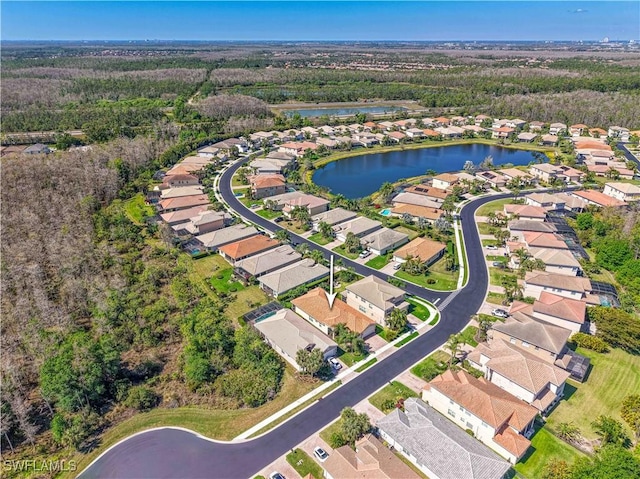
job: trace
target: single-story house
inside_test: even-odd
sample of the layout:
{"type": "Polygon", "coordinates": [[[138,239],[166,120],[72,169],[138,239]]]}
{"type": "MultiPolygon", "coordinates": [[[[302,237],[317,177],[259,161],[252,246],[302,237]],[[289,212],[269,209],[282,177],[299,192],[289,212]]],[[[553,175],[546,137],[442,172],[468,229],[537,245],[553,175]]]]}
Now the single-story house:
{"type": "Polygon", "coordinates": [[[249,181],[252,197],[256,199],[260,199],[277,195],[284,194],[286,190],[286,182],[284,176],[277,174],[261,174],[249,177],[249,181]]]}
{"type": "Polygon", "coordinates": [[[255,227],[244,224],[238,224],[196,236],[194,239],[210,252],[216,252],[218,248],[225,245],[257,234],[258,232],[255,227]]]}
{"type": "Polygon", "coordinates": [[[192,218],[199,215],[199,214],[208,210],[208,205],[202,205],[189,208],[160,214],[161,219],[170,226],[178,225],[179,224],[188,222],[192,218]]]}
{"type": "Polygon", "coordinates": [[[291,212],[297,207],[306,208],[310,215],[310,216],[314,216],[326,211],[329,209],[330,201],[323,198],[304,193],[297,197],[289,199],[284,201],[282,210],[285,216],[290,216],[291,212]]]}
{"type": "Polygon", "coordinates": [[[485,182],[490,183],[491,187],[495,187],[499,188],[506,185],[506,181],[503,175],[496,172],[490,171],[484,171],[476,173],[476,178],[485,182]]]}
{"type": "Polygon", "coordinates": [[[448,370],[429,382],[422,390],[422,400],[441,414],[447,417],[461,428],[472,432],[473,436],[514,465],[529,449],[530,443],[528,437],[533,433],[535,419],[539,411],[484,378],[475,378],[464,370],[456,371],[448,370]]]}
{"type": "Polygon", "coordinates": [[[557,122],[555,123],[551,123],[549,129],[549,134],[552,135],[558,135],[564,131],[567,130],[567,125],[563,123],[557,122]]]}
{"type": "Polygon", "coordinates": [[[603,194],[610,196],[613,198],[626,202],[640,200],[640,187],[633,184],[627,183],[610,182],[605,184],[603,194]]]}
{"type": "Polygon", "coordinates": [[[599,191],[595,190],[584,190],[580,191],[573,191],[571,194],[584,200],[589,204],[590,204],[602,207],[612,206],[613,207],[620,207],[629,205],[624,201],[605,194],[599,191]]]}
{"type": "Polygon", "coordinates": [[[319,226],[322,222],[326,223],[331,226],[353,219],[357,217],[357,213],[341,208],[335,208],[318,214],[312,217],[313,227],[313,231],[319,231],[319,226]]]}
{"type": "Polygon", "coordinates": [[[544,146],[553,146],[557,145],[558,141],[558,137],[555,135],[550,134],[546,134],[541,136],[541,144],[544,146]]]}
{"type": "Polygon", "coordinates": [[[257,235],[224,245],[219,248],[219,253],[230,263],[235,266],[239,261],[252,256],[275,248],[279,246],[279,242],[264,235],[257,235]]]}
{"type": "Polygon", "coordinates": [[[199,185],[199,179],[197,176],[189,174],[177,174],[175,175],[165,175],[162,183],[159,187],[159,189],[164,190],[174,188],[199,185]]]}
{"type": "Polygon", "coordinates": [[[248,166],[258,175],[275,174],[281,174],[287,168],[290,163],[290,160],[282,160],[271,158],[259,158],[250,162],[248,166]]]}
{"type": "Polygon", "coordinates": [[[406,130],[406,134],[408,137],[413,139],[417,138],[421,138],[425,135],[424,134],[423,130],[418,128],[410,128],[406,130]]]}
{"type": "Polygon", "coordinates": [[[529,123],[529,130],[532,131],[541,131],[545,125],[544,122],[538,121],[533,121],[529,123]]]}
{"type": "Polygon", "coordinates": [[[245,153],[249,151],[249,146],[246,141],[241,139],[235,138],[230,138],[214,144],[212,146],[221,150],[229,151],[236,150],[241,153],[245,153]]]}
{"type": "Polygon", "coordinates": [[[271,296],[277,298],[291,290],[296,288],[321,279],[329,275],[329,269],[321,264],[315,264],[313,260],[307,258],[278,270],[260,277],[259,281],[261,289],[271,296]]]}
{"type": "Polygon", "coordinates": [[[416,257],[428,266],[433,263],[443,256],[446,250],[446,245],[427,238],[417,237],[401,248],[394,252],[393,260],[398,263],[404,263],[408,257],[416,257]]]}
{"type": "Polygon", "coordinates": [[[294,311],[326,334],[332,336],[335,328],[338,324],[343,324],[349,329],[363,338],[368,337],[375,333],[377,323],[361,312],[348,305],[339,298],[335,298],[332,309],[329,306],[326,291],[320,288],[316,288],[301,296],[291,301],[293,311],[294,311]]]}
{"type": "Polygon", "coordinates": [[[406,191],[407,192],[402,192],[395,196],[392,200],[393,205],[396,206],[403,204],[407,204],[425,207],[430,208],[439,208],[443,202],[440,200],[436,200],[432,198],[417,193],[406,191]]]}
{"type": "Polygon", "coordinates": [[[387,136],[398,143],[407,137],[408,136],[401,132],[397,131],[392,131],[387,133],[387,136]]]}
{"type": "Polygon", "coordinates": [[[604,177],[610,175],[611,169],[616,171],[619,179],[633,179],[635,175],[634,171],[625,167],[616,166],[618,162],[610,162],[606,164],[587,164],[587,171],[592,172],[597,176],[604,177]]]}
{"type": "Polygon", "coordinates": [[[364,217],[357,217],[357,218],[335,225],[332,228],[337,239],[344,242],[348,234],[351,233],[360,238],[381,228],[383,223],[364,217]]]}
{"type": "Polygon", "coordinates": [[[347,286],[343,294],[343,297],[347,304],[378,323],[384,325],[385,320],[392,310],[397,309],[405,311],[408,310],[409,305],[405,300],[405,291],[375,276],[371,275],[347,286]]]}
{"type": "Polygon", "coordinates": [[[525,220],[534,221],[538,221],[542,222],[546,219],[547,213],[544,208],[535,206],[519,204],[505,204],[503,208],[505,215],[512,216],[517,216],[518,219],[525,220]]]}
{"type": "Polygon", "coordinates": [[[438,203],[442,203],[449,195],[450,193],[445,190],[433,187],[426,185],[418,184],[405,189],[405,192],[418,194],[426,197],[438,203]]]}
{"type": "Polygon", "coordinates": [[[459,427],[450,420],[417,398],[407,398],[404,403],[404,411],[397,408],[376,423],[381,438],[403,455],[413,464],[431,479],[502,479],[511,468],[510,464],[493,451],[459,427]]]}
{"type": "Polygon", "coordinates": [[[24,149],[22,152],[24,154],[34,155],[35,154],[47,154],[51,152],[52,151],[48,146],[41,143],[36,143],[38,144],[31,145],[24,149]]]}
{"type": "Polygon", "coordinates": [[[555,233],[557,230],[553,223],[550,223],[542,221],[537,221],[525,219],[516,219],[508,222],[507,228],[510,232],[514,233],[525,232],[534,232],[555,233]]]}
{"type": "Polygon", "coordinates": [[[214,158],[220,151],[220,149],[210,145],[198,149],[197,152],[198,156],[214,158]]]}
{"type": "Polygon", "coordinates": [[[544,209],[545,211],[560,210],[565,209],[567,195],[552,194],[544,192],[540,193],[532,193],[525,196],[525,200],[526,204],[532,206],[544,209]]]}
{"type": "Polygon", "coordinates": [[[173,225],[172,229],[180,235],[189,234],[194,236],[203,234],[223,228],[228,221],[230,221],[231,217],[228,213],[209,210],[205,210],[192,217],[186,222],[173,225]]]}
{"type": "Polygon", "coordinates": [[[294,155],[298,158],[302,157],[307,150],[315,151],[319,146],[315,143],[304,141],[302,142],[294,142],[284,143],[279,146],[279,151],[290,154],[294,155]]]}
{"type": "Polygon", "coordinates": [[[383,255],[395,249],[409,241],[409,235],[384,227],[361,238],[361,242],[362,246],[377,255],[383,255]]]}
{"type": "Polygon", "coordinates": [[[161,195],[161,199],[168,199],[181,197],[198,195],[203,194],[203,187],[199,185],[192,186],[187,186],[171,188],[162,190],[161,195]]]}
{"type": "Polygon", "coordinates": [[[208,195],[202,194],[170,198],[159,201],[158,206],[159,211],[163,213],[196,207],[196,206],[209,205],[210,201],[208,195]]]}
{"type": "Polygon", "coordinates": [[[414,218],[422,218],[432,223],[442,217],[444,213],[442,209],[408,204],[399,204],[392,208],[391,212],[394,216],[398,216],[402,217],[403,215],[407,214],[414,218]]]}
{"type": "Polygon", "coordinates": [[[265,274],[270,273],[297,262],[302,258],[302,255],[294,250],[290,245],[283,245],[246,258],[235,263],[234,273],[246,281],[252,278],[257,278],[265,274]]]}
{"type": "Polygon", "coordinates": [[[523,171],[516,168],[506,168],[498,170],[504,177],[508,181],[517,179],[523,182],[527,182],[531,180],[532,176],[526,172],[523,171]]]}
{"type": "Polygon", "coordinates": [[[526,231],[522,233],[523,239],[528,248],[539,248],[561,250],[569,250],[569,247],[565,241],[558,235],[554,233],[532,232],[526,231]]]}
{"type": "Polygon", "coordinates": [[[551,273],[572,276],[577,276],[581,271],[581,266],[579,262],[570,251],[561,249],[552,249],[531,247],[529,251],[533,258],[540,260],[546,265],[545,271],[551,273]]]}
{"type": "Polygon", "coordinates": [[[278,311],[273,315],[254,323],[254,326],[277,353],[298,370],[302,370],[296,361],[297,352],[302,349],[311,350],[317,348],[322,352],[325,359],[335,356],[337,352],[337,343],[289,309],[284,308],[278,311]]]}

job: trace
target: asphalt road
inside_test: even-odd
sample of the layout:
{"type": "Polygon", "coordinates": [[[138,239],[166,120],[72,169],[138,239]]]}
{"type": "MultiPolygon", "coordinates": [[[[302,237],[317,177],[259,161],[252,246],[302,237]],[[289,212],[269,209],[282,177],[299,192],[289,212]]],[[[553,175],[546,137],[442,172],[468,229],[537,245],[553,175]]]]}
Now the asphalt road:
{"type": "MultiPolygon", "coordinates": [[[[110,450],[81,474],[81,478],[183,478],[247,479],[336,418],[344,407],[352,406],[365,398],[444,343],[450,335],[461,331],[471,316],[480,308],[486,293],[488,277],[477,229],[474,225],[474,211],[484,203],[509,195],[499,195],[476,200],[466,205],[461,212],[464,237],[468,259],[468,284],[463,288],[453,293],[436,292],[408,284],[407,291],[430,301],[440,298],[441,321],[428,333],[420,336],[402,347],[390,357],[374,365],[306,410],[261,437],[241,443],[217,443],[203,439],[192,433],[173,429],[163,429],[146,432],[129,438],[110,450]]],[[[221,193],[230,206],[266,230],[276,231],[279,227],[247,209],[234,196],[230,186],[232,174],[242,163],[238,163],[225,172],[220,183],[221,193]]],[[[345,264],[351,266],[360,274],[373,274],[385,278],[379,272],[344,259],[345,264]]],[[[309,243],[310,248],[322,250],[325,255],[331,254],[314,243],[309,243]]],[[[292,240],[298,243],[307,241],[292,233],[292,240]]]]}

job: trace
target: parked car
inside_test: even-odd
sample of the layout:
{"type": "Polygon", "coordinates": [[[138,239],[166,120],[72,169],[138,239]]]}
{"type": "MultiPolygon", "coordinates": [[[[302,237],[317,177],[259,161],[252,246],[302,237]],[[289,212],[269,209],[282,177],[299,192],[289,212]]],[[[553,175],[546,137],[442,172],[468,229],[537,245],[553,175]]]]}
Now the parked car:
{"type": "Polygon", "coordinates": [[[508,312],[502,309],[495,309],[491,311],[492,315],[501,318],[506,318],[509,316],[508,312]]]}
{"type": "Polygon", "coordinates": [[[366,258],[371,255],[371,252],[368,250],[363,250],[359,255],[360,258],[366,258]]]}
{"type": "Polygon", "coordinates": [[[491,250],[497,250],[498,248],[497,246],[493,245],[488,245],[487,244],[486,249],[491,250]]]}
{"type": "Polygon", "coordinates": [[[401,263],[394,263],[393,268],[393,270],[397,270],[401,269],[401,263]]]}
{"type": "Polygon", "coordinates": [[[328,458],[328,454],[325,450],[320,447],[316,447],[315,449],[314,447],[314,455],[317,457],[319,461],[323,462],[328,458]]]}
{"type": "Polygon", "coordinates": [[[503,268],[505,267],[505,263],[500,261],[494,261],[492,264],[493,267],[503,268]]]}
{"type": "Polygon", "coordinates": [[[285,479],[285,478],[281,473],[277,472],[273,472],[269,475],[269,479],[285,479]]]}
{"type": "Polygon", "coordinates": [[[274,218],[274,222],[278,223],[283,221],[285,219],[281,216],[274,218]]]}
{"type": "Polygon", "coordinates": [[[333,357],[329,359],[329,363],[337,370],[339,370],[342,368],[342,364],[334,357],[333,357]]]}

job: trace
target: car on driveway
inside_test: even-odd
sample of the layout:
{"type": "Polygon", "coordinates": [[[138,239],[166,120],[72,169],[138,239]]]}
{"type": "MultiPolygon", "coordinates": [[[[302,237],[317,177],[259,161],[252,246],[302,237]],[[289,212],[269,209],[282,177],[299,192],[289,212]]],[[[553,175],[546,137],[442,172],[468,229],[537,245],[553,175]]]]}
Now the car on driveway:
{"type": "Polygon", "coordinates": [[[364,250],[366,251],[362,251],[359,255],[360,258],[366,258],[371,255],[371,252],[368,250],[364,250]]]}
{"type": "Polygon", "coordinates": [[[491,250],[496,250],[499,248],[495,245],[488,245],[487,244],[486,249],[491,250]]]}
{"type": "Polygon", "coordinates": [[[342,364],[334,357],[333,357],[329,359],[329,363],[337,370],[339,370],[342,368],[342,364]]]}
{"type": "Polygon", "coordinates": [[[394,263],[393,268],[393,270],[400,270],[402,265],[400,264],[402,263],[394,263]]]}
{"type": "Polygon", "coordinates": [[[314,450],[314,454],[319,461],[323,462],[328,458],[328,454],[325,450],[320,447],[315,447],[314,450]]]}
{"type": "Polygon", "coordinates": [[[494,316],[501,318],[506,318],[509,316],[508,312],[502,309],[495,309],[490,313],[494,316]]]}
{"type": "Polygon", "coordinates": [[[503,268],[505,267],[505,263],[500,261],[493,261],[492,264],[493,267],[503,268]]]}
{"type": "Polygon", "coordinates": [[[285,479],[285,478],[281,473],[277,472],[273,472],[269,475],[269,479],[285,479]]]}

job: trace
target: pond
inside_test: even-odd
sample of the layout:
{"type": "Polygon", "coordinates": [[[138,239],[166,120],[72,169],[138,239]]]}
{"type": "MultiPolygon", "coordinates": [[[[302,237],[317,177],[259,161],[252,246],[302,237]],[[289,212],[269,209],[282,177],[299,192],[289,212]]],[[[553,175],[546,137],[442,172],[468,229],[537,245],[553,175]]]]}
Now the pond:
{"type": "Polygon", "coordinates": [[[352,116],[358,113],[383,114],[388,114],[407,110],[403,107],[385,106],[367,106],[365,107],[349,107],[329,108],[301,109],[285,111],[285,115],[291,116],[298,112],[301,117],[317,117],[325,115],[332,116],[352,116]]]}
{"type": "Polygon", "coordinates": [[[488,156],[492,156],[494,165],[525,165],[537,161],[536,156],[541,155],[536,152],[503,148],[497,146],[480,144],[469,144],[467,145],[455,145],[371,154],[364,154],[332,162],[317,170],[313,176],[314,183],[329,188],[333,194],[341,194],[348,198],[357,198],[366,196],[378,190],[384,182],[395,182],[400,179],[424,175],[428,169],[438,172],[456,172],[462,170],[466,161],[471,160],[476,166],[488,156]]]}

